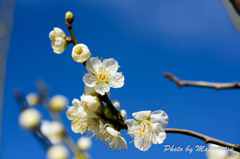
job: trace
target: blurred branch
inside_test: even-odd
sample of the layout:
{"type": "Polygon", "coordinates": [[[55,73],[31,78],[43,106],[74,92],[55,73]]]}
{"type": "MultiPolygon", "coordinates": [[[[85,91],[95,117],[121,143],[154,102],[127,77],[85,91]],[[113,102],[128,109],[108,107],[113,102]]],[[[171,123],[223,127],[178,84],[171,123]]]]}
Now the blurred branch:
{"type": "Polygon", "coordinates": [[[198,87],[213,88],[217,90],[224,89],[240,89],[240,83],[236,82],[230,83],[216,83],[212,82],[198,81],[193,81],[181,80],[172,74],[170,73],[164,72],[166,73],[163,73],[164,76],[171,81],[175,83],[179,87],[190,86],[194,87],[198,87]]]}
{"type": "MultiPolygon", "coordinates": [[[[48,139],[48,138],[45,137],[40,130],[40,129],[38,126],[33,132],[33,133],[36,138],[43,146],[46,150],[53,145],[51,143],[48,139]]],[[[21,112],[24,110],[29,108],[29,107],[21,90],[18,90],[14,91],[14,96],[16,100],[17,101],[19,106],[21,110],[21,112]]]]}
{"type": "Polygon", "coordinates": [[[202,140],[206,143],[205,144],[209,143],[216,144],[220,146],[231,148],[236,151],[239,152],[240,152],[240,145],[237,145],[225,142],[208,136],[204,135],[200,133],[189,130],[184,129],[170,128],[166,128],[164,129],[166,133],[174,133],[181,134],[194,137],[202,140]]]}
{"type": "MultiPolygon", "coordinates": [[[[64,125],[61,118],[59,114],[59,112],[54,112],[50,109],[49,100],[49,88],[47,84],[44,81],[40,80],[41,81],[37,81],[36,86],[39,92],[40,99],[41,103],[48,112],[53,121],[57,121],[63,125],[64,125]]],[[[64,141],[75,155],[77,156],[81,156],[83,154],[80,154],[77,150],[76,146],[73,140],[69,135],[65,129],[64,137],[64,141]]]]}
{"type": "Polygon", "coordinates": [[[232,21],[232,22],[240,34],[240,1],[238,0],[221,0],[224,6],[227,10],[232,21]]]}
{"type": "Polygon", "coordinates": [[[6,64],[9,47],[11,34],[13,25],[14,13],[15,8],[16,0],[2,0],[0,6],[0,46],[1,50],[0,51],[0,149],[1,151],[2,135],[2,127],[3,107],[3,99],[4,93],[3,95],[4,90],[5,76],[6,64]]]}
{"type": "Polygon", "coordinates": [[[233,6],[236,12],[240,15],[240,0],[229,0],[233,6]]]}

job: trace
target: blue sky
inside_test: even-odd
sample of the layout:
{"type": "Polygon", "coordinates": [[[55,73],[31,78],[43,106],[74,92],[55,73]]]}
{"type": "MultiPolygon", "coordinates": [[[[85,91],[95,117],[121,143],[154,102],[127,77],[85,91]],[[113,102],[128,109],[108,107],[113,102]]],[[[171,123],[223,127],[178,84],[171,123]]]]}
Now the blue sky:
{"type": "MultiPolygon", "coordinates": [[[[170,118],[168,128],[184,128],[194,130],[219,139],[233,143],[240,143],[238,122],[240,109],[239,104],[239,90],[232,90],[216,91],[211,89],[195,88],[178,88],[162,76],[162,72],[166,71],[171,72],[183,79],[212,81],[217,82],[227,82],[240,81],[239,69],[240,65],[240,36],[232,25],[229,16],[220,1],[172,0],[151,0],[147,1],[141,0],[90,0],[86,1],[80,0],[76,1],[72,0],[65,1],[61,0],[19,0],[17,3],[7,67],[7,75],[5,89],[3,124],[3,147],[1,157],[5,159],[23,158],[28,159],[46,157],[43,149],[30,133],[23,131],[19,126],[18,121],[19,109],[12,96],[12,91],[16,88],[22,88],[25,93],[36,92],[34,82],[41,77],[51,88],[51,95],[60,94],[67,96],[70,101],[74,98],[78,98],[82,95],[84,85],[82,79],[86,68],[72,60],[71,55],[72,44],[68,47],[64,53],[59,55],[53,53],[48,36],[53,27],[60,27],[69,35],[64,22],[65,12],[71,10],[76,18],[73,25],[78,41],[87,45],[94,56],[106,58],[114,57],[121,65],[120,70],[125,77],[125,86],[120,89],[111,89],[111,99],[119,100],[122,108],[127,110],[129,119],[133,112],[144,110],[164,110],[170,118]]],[[[135,157],[140,159],[149,157],[164,158],[189,158],[200,159],[205,158],[205,153],[195,152],[191,154],[184,152],[163,152],[164,144],[170,144],[183,147],[189,145],[193,147],[197,144],[204,144],[200,140],[186,136],[175,134],[168,134],[163,145],[153,145],[148,152],[142,152],[135,148],[133,143],[128,145],[129,149],[121,152],[108,150],[100,141],[93,141],[93,146],[89,153],[94,158],[113,158],[118,159],[135,157]]],[[[80,136],[71,132],[70,123],[62,112],[62,117],[71,134],[76,141],[80,136]]],[[[123,131],[124,136],[129,143],[132,139],[123,131]]],[[[42,111],[44,118],[48,118],[46,112],[42,111]]]]}

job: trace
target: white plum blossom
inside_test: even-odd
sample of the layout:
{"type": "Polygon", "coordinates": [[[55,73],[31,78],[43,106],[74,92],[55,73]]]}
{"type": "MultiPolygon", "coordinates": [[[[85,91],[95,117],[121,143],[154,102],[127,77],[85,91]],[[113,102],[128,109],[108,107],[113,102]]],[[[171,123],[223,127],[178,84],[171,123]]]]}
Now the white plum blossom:
{"type": "Polygon", "coordinates": [[[208,159],[228,159],[229,156],[227,151],[224,150],[223,147],[213,144],[209,144],[209,150],[207,151],[207,155],[208,159]]]}
{"type": "Polygon", "coordinates": [[[39,98],[38,94],[34,93],[31,93],[27,95],[26,98],[27,102],[29,105],[30,106],[37,106],[35,105],[39,104],[39,98]]]}
{"type": "Polygon", "coordinates": [[[81,137],[78,141],[77,143],[78,147],[81,151],[85,151],[91,148],[92,144],[91,140],[90,140],[86,137],[81,137]]]}
{"type": "Polygon", "coordinates": [[[47,154],[47,159],[68,159],[69,157],[69,152],[67,148],[63,145],[56,145],[52,146],[48,149],[47,154]]]}
{"type": "Polygon", "coordinates": [[[78,44],[74,46],[72,50],[72,57],[76,62],[83,63],[91,57],[91,53],[88,48],[85,44],[78,44]]]}
{"type": "Polygon", "coordinates": [[[54,30],[52,30],[49,34],[49,38],[52,42],[51,45],[55,53],[59,54],[63,52],[66,48],[67,44],[66,40],[66,36],[64,32],[59,28],[55,27],[54,30]]]}
{"type": "Polygon", "coordinates": [[[240,159],[240,153],[235,151],[231,149],[226,149],[226,147],[224,147],[214,144],[209,144],[207,153],[206,154],[208,159],[240,159]]]}
{"type": "Polygon", "coordinates": [[[105,124],[104,129],[101,133],[100,138],[102,141],[106,141],[105,142],[110,148],[110,149],[114,150],[113,149],[123,150],[121,149],[128,149],[127,144],[124,138],[122,137],[120,132],[116,130],[109,124],[105,124]]]}
{"type": "Polygon", "coordinates": [[[99,109],[101,105],[101,104],[97,96],[87,95],[83,94],[81,97],[81,104],[85,109],[94,113],[96,113],[99,109]]]}
{"type": "Polygon", "coordinates": [[[64,129],[63,125],[59,122],[55,121],[51,121],[43,120],[41,123],[40,129],[43,134],[52,142],[50,143],[56,144],[60,144],[62,142],[64,134],[64,129]]]}
{"type": "Polygon", "coordinates": [[[86,67],[89,73],[86,73],[83,78],[84,83],[89,87],[94,87],[95,91],[101,95],[104,95],[105,93],[110,91],[110,87],[117,88],[119,88],[123,86],[124,84],[124,77],[122,74],[122,73],[117,72],[119,65],[118,67],[118,62],[112,58],[108,59],[105,59],[102,63],[100,59],[93,57],[86,61],[86,67]]]}
{"type": "Polygon", "coordinates": [[[164,127],[166,127],[168,123],[169,119],[167,115],[164,111],[160,110],[152,112],[150,111],[143,111],[137,112],[132,114],[133,116],[136,120],[132,119],[129,119],[125,121],[125,125],[126,123],[128,127],[128,134],[132,137],[134,138],[134,143],[135,147],[139,149],[139,150],[146,151],[150,148],[152,144],[161,144],[164,140],[166,138],[166,134],[164,130],[164,127]]]}
{"type": "Polygon", "coordinates": [[[98,135],[98,137],[103,126],[102,122],[96,114],[92,112],[85,110],[86,109],[82,106],[82,102],[77,99],[74,99],[72,102],[73,106],[69,107],[67,111],[67,115],[68,119],[72,121],[72,123],[71,127],[73,132],[77,133],[81,133],[87,132],[90,137],[90,138],[96,135],[98,135]]]}
{"type": "Polygon", "coordinates": [[[36,109],[32,108],[28,108],[30,109],[27,109],[22,112],[21,113],[19,117],[19,122],[22,127],[30,130],[35,129],[39,124],[41,120],[41,116],[40,112],[36,109]]]}
{"type": "Polygon", "coordinates": [[[65,96],[61,95],[56,95],[52,97],[49,102],[49,105],[52,111],[56,111],[57,112],[62,110],[67,106],[68,102],[68,100],[65,96]]]}

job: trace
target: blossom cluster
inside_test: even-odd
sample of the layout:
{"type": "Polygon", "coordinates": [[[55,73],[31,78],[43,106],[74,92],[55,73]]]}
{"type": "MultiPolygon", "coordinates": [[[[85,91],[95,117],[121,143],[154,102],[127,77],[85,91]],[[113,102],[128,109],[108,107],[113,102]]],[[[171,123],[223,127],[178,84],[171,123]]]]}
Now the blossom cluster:
{"type": "MultiPolygon", "coordinates": [[[[106,144],[109,148],[120,150],[128,148],[127,143],[121,134],[120,129],[127,129],[129,134],[134,140],[135,147],[142,151],[146,151],[150,148],[152,144],[161,144],[167,136],[163,128],[167,126],[169,120],[167,115],[164,111],[160,110],[152,112],[150,111],[140,111],[132,114],[135,119],[127,119],[127,112],[124,110],[120,110],[120,103],[116,100],[110,101],[110,88],[120,88],[124,85],[125,79],[122,72],[118,72],[118,68],[120,67],[115,59],[111,58],[102,60],[97,57],[91,57],[92,55],[88,47],[84,44],[78,44],[74,36],[72,35],[73,31],[69,27],[74,46],[72,50],[72,57],[74,61],[85,64],[87,71],[83,77],[83,81],[85,85],[85,93],[78,99],[73,99],[72,104],[68,109],[66,114],[68,119],[71,120],[71,127],[73,132],[82,134],[86,133],[89,138],[98,138],[106,144]]],[[[61,43],[55,44],[56,38],[58,38],[58,34],[65,35],[65,34],[60,28],[54,28],[54,30],[50,32],[49,37],[53,44],[52,45],[54,52],[60,54],[55,50],[61,50],[61,54],[65,49],[65,42],[60,44],[61,43]],[[52,33],[57,31],[59,31],[57,35],[52,33]]],[[[69,12],[66,14],[67,26],[70,26],[73,20],[73,15],[69,12]]],[[[64,36],[67,44],[66,36],[64,36]]]]}
{"type": "MultiPolygon", "coordinates": [[[[48,96],[45,90],[45,86],[40,86],[39,93],[31,93],[26,96],[26,103],[24,99],[18,99],[21,107],[22,111],[19,117],[19,122],[21,126],[25,129],[35,133],[35,136],[41,139],[47,148],[47,152],[46,157],[49,159],[66,159],[70,158],[70,154],[68,149],[67,149],[66,145],[71,148],[76,152],[77,152],[74,156],[74,158],[87,158],[88,155],[86,151],[91,148],[91,142],[88,138],[84,137],[80,137],[78,141],[76,147],[75,144],[70,142],[66,142],[70,137],[65,128],[59,117],[59,113],[63,111],[68,106],[68,101],[66,97],[62,95],[56,95],[52,97],[48,100],[48,96]],[[43,119],[43,114],[42,116],[41,112],[36,108],[41,105],[43,105],[49,113],[52,119],[53,120],[49,120],[43,119]]],[[[22,95],[17,95],[21,97],[22,95]]]]}

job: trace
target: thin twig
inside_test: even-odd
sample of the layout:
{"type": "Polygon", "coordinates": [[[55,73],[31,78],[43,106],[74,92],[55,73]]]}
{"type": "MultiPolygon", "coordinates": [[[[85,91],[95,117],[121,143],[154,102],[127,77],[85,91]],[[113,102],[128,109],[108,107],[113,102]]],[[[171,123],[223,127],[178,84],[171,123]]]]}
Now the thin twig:
{"type": "Polygon", "coordinates": [[[217,90],[224,89],[240,89],[240,84],[239,82],[225,83],[205,82],[207,81],[193,81],[181,80],[172,74],[166,72],[162,74],[168,79],[173,82],[175,82],[178,87],[190,86],[194,87],[198,87],[213,88],[217,90]]]}
{"type": "MultiPolygon", "coordinates": [[[[63,125],[65,124],[63,123],[61,118],[59,114],[59,112],[54,112],[50,109],[49,102],[49,88],[45,83],[44,81],[38,81],[36,85],[39,92],[40,100],[45,109],[47,110],[49,114],[53,121],[56,121],[62,124],[63,125]]],[[[64,141],[75,155],[77,155],[77,150],[76,146],[74,142],[67,132],[68,131],[64,130],[65,133],[64,137],[64,141]]]]}
{"type": "MultiPolygon", "coordinates": [[[[32,131],[34,136],[37,137],[35,138],[39,140],[37,141],[41,141],[40,142],[46,150],[50,147],[52,146],[51,142],[43,135],[40,129],[40,127],[38,127],[33,131],[32,131]]],[[[20,108],[21,112],[29,108],[29,107],[21,90],[15,90],[14,92],[14,96],[20,108]]]]}
{"type": "Polygon", "coordinates": [[[220,146],[231,148],[236,151],[239,152],[240,152],[240,145],[237,145],[226,142],[210,137],[197,132],[195,132],[191,130],[184,129],[170,128],[166,128],[164,129],[166,133],[173,133],[182,134],[190,136],[203,140],[205,143],[205,144],[209,143],[216,144],[220,146]]]}

